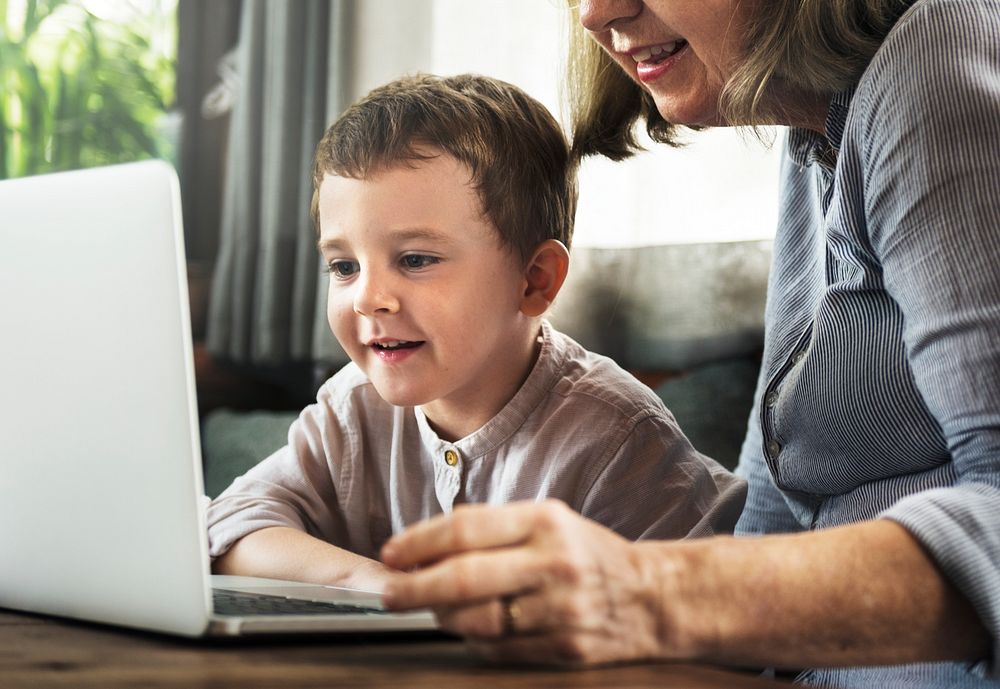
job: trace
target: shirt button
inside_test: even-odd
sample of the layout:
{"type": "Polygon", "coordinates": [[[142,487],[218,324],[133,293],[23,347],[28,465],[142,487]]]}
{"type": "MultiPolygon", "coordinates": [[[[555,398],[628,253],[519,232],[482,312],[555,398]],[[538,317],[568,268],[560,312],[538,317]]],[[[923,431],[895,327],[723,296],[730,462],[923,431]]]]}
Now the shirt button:
{"type": "Polygon", "coordinates": [[[765,403],[768,408],[773,407],[777,404],[779,397],[778,391],[772,391],[766,396],[765,403]]]}
{"type": "Polygon", "coordinates": [[[792,358],[793,364],[798,364],[806,357],[805,352],[797,352],[792,358]]]}
{"type": "Polygon", "coordinates": [[[459,460],[458,454],[453,450],[447,450],[444,454],[444,460],[447,465],[453,467],[457,465],[459,460]]]}
{"type": "Polygon", "coordinates": [[[772,441],[768,443],[767,449],[769,457],[773,460],[777,458],[780,453],[781,449],[780,444],[776,441],[772,441]]]}

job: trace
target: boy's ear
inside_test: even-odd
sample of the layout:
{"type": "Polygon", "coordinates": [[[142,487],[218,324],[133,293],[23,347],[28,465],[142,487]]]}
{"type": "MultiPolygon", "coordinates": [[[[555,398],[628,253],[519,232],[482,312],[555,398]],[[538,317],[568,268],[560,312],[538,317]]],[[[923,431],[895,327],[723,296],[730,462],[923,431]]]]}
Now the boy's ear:
{"type": "Polygon", "coordinates": [[[569,268],[569,251],[559,240],[549,239],[540,244],[534,251],[525,268],[525,286],[520,309],[522,313],[530,317],[541,316],[548,310],[565,281],[569,268]]]}

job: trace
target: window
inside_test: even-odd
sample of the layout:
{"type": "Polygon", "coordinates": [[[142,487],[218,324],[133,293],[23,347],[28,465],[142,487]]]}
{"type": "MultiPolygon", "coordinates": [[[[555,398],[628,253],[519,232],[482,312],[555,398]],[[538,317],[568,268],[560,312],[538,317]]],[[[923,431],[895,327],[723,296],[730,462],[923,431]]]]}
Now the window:
{"type": "Polygon", "coordinates": [[[169,111],[174,102],[176,49],[176,0],[8,0],[0,5],[6,11],[0,15],[0,178],[132,161],[156,157],[174,161],[179,122],[169,111]]]}

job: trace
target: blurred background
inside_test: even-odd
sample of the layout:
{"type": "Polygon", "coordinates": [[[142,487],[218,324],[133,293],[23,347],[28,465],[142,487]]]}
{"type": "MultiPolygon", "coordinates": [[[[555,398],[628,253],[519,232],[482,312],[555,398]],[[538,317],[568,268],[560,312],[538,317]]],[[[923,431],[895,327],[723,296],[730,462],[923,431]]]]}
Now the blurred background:
{"type": "MultiPolygon", "coordinates": [[[[201,410],[292,410],[309,403],[319,382],[346,360],[325,324],[325,287],[309,215],[311,155],[322,133],[346,105],[375,86],[408,72],[480,72],[519,84],[565,121],[562,86],[569,13],[559,0],[0,0],[0,179],[152,158],[171,161],[181,180],[201,410]]],[[[778,146],[766,144],[781,133],[764,131],[762,138],[737,130],[718,129],[688,135],[684,148],[649,145],[649,151],[623,163],[592,159],[583,166],[571,278],[553,316],[558,326],[656,384],[700,364],[754,354],[758,349],[769,248],[776,215],[778,146]]]]}

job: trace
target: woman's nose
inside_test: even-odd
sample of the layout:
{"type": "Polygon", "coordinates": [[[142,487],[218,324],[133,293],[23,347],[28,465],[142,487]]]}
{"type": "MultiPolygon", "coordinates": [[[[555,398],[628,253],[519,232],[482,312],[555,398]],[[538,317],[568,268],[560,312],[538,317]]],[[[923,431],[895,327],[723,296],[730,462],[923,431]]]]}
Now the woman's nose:
{"type": "Polygon", "coordinates": [[[370,273],[361,275],[357,281],[354,302],[354,311],[360,315],[371,316],[378,314],[386,315],[398,312],[400,304],[391,287],[386,280],[370,273]]]}
{"type": "Polygon", "coordinates": [[[581,0],[579,7],[579,13],[582,26],[587,30],[593,32],[600,32],[608,29],[621,20],[633,18],[640,13],[643,5],[642,0],[581,0]]]}

